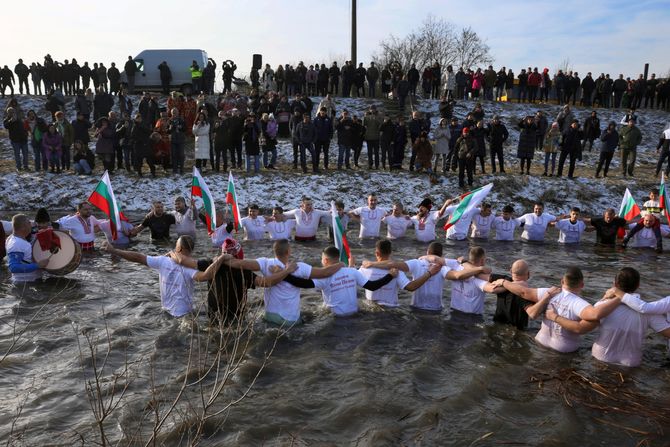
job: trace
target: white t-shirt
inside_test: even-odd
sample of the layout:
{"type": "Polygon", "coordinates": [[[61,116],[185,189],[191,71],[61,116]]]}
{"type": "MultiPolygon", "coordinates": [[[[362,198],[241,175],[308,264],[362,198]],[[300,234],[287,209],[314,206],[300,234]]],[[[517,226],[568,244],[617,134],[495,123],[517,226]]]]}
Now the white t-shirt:
{"type": "Polygon", "coordinates": [[[215,230],[210,236],[212,242],[212,246],[216,248],[220,248],[226,238],[234,238],[234,235],[226,230],[228,224],[224,223],[215,228],[215,230]]]}
{"type": "Polygon", "coordinates": [[[151,268],[159,272],[160,291],[162,308],[174,317],[180,317],[191,311],[193,306],[192,302],[194,291],[194,282],[193,278],[198,271],[179,265],[167,256],[147,256],[147,265],[151,268]]]}
{"type": "Polygon", "coordinates": [[[13,231],[13,227],[11,222],[9,221],[1,220],[3,221],[0,221],[2,225],[6,236],[12,233],[13,231]]]}
{"type": "Polygon", "coordinates": [[[341,268],[341,269],[330,277],[319,279],[313,279],[316,288],[322,291],[323,300],[325,305],[337,316],[346,316],[354,314],[358,311],[357,293],[357,286],[362,286],[367,283],[368,279],[360,272],[355,268],[341,268]]]}
{"type": "MultiPolygon", "coordinates": [[[[473,276],[463,280],[459,280],[451,281],[452,285],[451,292],[451,309],[466,313],[482,315],[484,312],[484,303],[486,295],[484,291],[487,281],[485,281],[473,276]]],[[[456,270],[463,270],[463,266],[459,266],[456,270]]]]}
{"type": "MultiPolygon", "coordinates": [[[[264,297],[266,312],[278,314],[282,318],[287,321],[294,322],[299,320],[300,316],[300,289],[284,281],[273,286],[264,289],[264,297]]],[[[284,270],[285,266],[282,262],[275,258],[258,258],[257,261],[263,276],[270,276],[273,274],[269,269],[273,266],[278,266],[284,270]]],[[[293,274],[294,276],[306,279],[311,275],[312,267],[299,261],[297,270],[293,274]]]]}
{"type": "Polygon", "coordinates": [[[570,219],[562,219],[557,222],[555,226],[559,231],[558,243],[568,244],[579,243],[582,235],[586,227],[585,223],[579,219],[575,224],[571,223],[570,219]]]}
{"type": "MultiPolygon", "coordinates": [[[[195,236],[196,232],[196,222],[193,218],[193,213],[194,211],[190,208],[186,208],[186,212],[182,214],[181,212],[174,210],[170,212],[175,218],[175,227],[176,231],[179,236],[186,235],[195,236]]],[[[195,211],[197,215],[197,210],[195,210],[195,211]]]]}
{"type": "Polygon", "coordinates": [[[262,216],[258,216],[254,219],[248,216],[241,219],[240,222],[245,231],[245,240],[258,240],[263,239],[265,234],[266,228],[265,218],[262,216]]]}
{"type": "Polygon", "coordinates": [[[509,220],[505,220],[502,216],[496,216],[492,224],[492,228],[495,229],[495,240],[502,241],[514,241],[514,232],[517,227],[519,227],[520,223],[517,219],[511,218],[509,220]]]}
{"type": "Polygon", "coordinates": [[[543,241],[547,226],[551,222],[555,220],[554,216],[545,212],[539,217],[533,213],[529,213],[522,216],[517,219],[520,224],[525,223],[521,238],[530,241],[543,241]]]}
{"type": "Polygon", "coordinates": [[[292,232],[296,226],[296,221],[293,219],[288,219],[281,222],[275,221],[271,221],[266,223],[265,231],[269,233],[271,240],[290,239],[292,232]]]}
{"type": "MultiPolygon", "coordinates": [[[[446,238],[452,240],[465,240],[467,237],[472,219],[474,215],[481,211],[477,208],[472,208],[471,210],[464,212],[460,219],[453,226],[449,227],[446,234],[446,238]]],[[[444,215],[449,216],[457,209],[458,205],[453,205],[446,208],[444,215]]]]}
{"type": "Polygon", "coordinates": [[[408,228],[414,224],[412,220],[406,216],[402,216],[398,217],[392,215],[388,215],[381,220],[386,224],[387,230],[387,239],[396,239],[404,237],[408,228]]]}
{"type": "Polygon", "coordinates": [[[70,216],[65,216],[57,220],[60,226],[59,230],[68,231],[71,236],[79,243],[89,243],[95,241],[95,231],[94,227],[100,223],[94,216],[90,216],[86,219],[81,218],[78,214],[70,216]],[[85,220],[88,224],[88,230],[87,232],[81,220],[85,220]]]}
{"type": "MultiPolygon", "coordinates": [[[[580,341],[580,335],[576,333],[566,330],[559,325],[545,318],[543,319],[541,327],[535,338],[542,345],[564,353],[576,351],[578,349],[580,341]]],[[[553,307],[556,314],[564,318],[576,321],[581,320],[580,313],[590,304],[580,297],[568,291],[564,290],[551,299],[548,306],[553,307]]],[[[540,298],[547,292],[547,289],[537,289],[537,294],[540,298]]]]}
{"type": "MultiPolygon", "coordinates": [[[[626,366],[637,366],[641,363],[642,355],[642,346],[648,327],[656,332],[660,332],[670,327],[670,323],[662,315],[643,315],[624,305],[620,305],[608,316],[600,321],[598,337],[592,347],[592,355],[599,360],[609,363],[620,364],[626,366]]],[[[602,300],[595,305],[602,305],[602,300]]]]}
{"type": "MultiPolygon", "coordinates": [[[[6,240],[5,246],[7,255],[11,253],[20,253],[22,257],[23,262],[29,264],[35,262],[32,256],[32,246],[29,242],[22,238],[15,236],[12,233],[6,240]]],[[[12,273],[12,282],[24,282],[35,281],[43,276],[43,269],[38,269],[32,272],[20,273],[12,273]]]]}
{"type": "MultiPolygon", "coordinates": [[[[386,285],[375,291],[365,290],[366,299],[386,307],[396,307],[399,305],[398,300],[398,291],[405,288],[410,281],[402,271],[399,271],[397,277],[393,279],[386,285]]],[[[383,277],[388,274],[388,270],[373,268],[361,268],[359,271],[367,280],[374,281],[383,277]]]]}
{"type": "MultiPolygon", "coordinates": [[[[442,268],[439,274],[434,275],[429,279],[419,288],[412,293],[411,306],[419,309],[435,311],[439,311],[443,308],[442,299],[443,293],[444,281],[450,269],[448,266],[442,268]]],[[[417,259],[405,261],[408,267],[413,279],[417,279],[428,271],[430,264],[424,260],[417,259]]]]}
{"type": "Polygon", "coordinates": [[[386,214],[386,210],[379,207],[372,209],[366,206],[357,208],[351,211],[355,215],[360,216],[360,225],[359,238],[366,238],[370,237],[374,238],[379,237],[380,226],[382,220],[386,214]]]}
{"type": "Polygon", "coordinates": [[[473,216],[472,221],[472,228],[471,232],[470,237],[478,239],[488,239],[491,231],[492,226],[495,216],[491,215],[487,216],[482,216],[481,213],[478,213],[473,216]]]}
{"type": "Polygon", "coordinates": [[[647,302],[642,300],[638,294],[630,294],[626,293],[623,297],[622,302],[639,313],[646,314],[666,314],[670,313],[670,295],[664,298],[653,302],[647,302]]]}
{"type": "Polygon", "coordinates": [[[436,224],[440,217],[439,211],[433,211],[428,213],[425,217],[421,219],[416,215],[411,218],[411,221],[414,226],[417,241],[424,242],[430,242],[436,239],[436,224]]]}
{"type": "Polygon", "coordinates": [[[298,208],[285,213],[286,218],[294,218],[296,221],[296,226],[295,235],[299,237],[315,237],[321,218],[325,216],[331,216],[329,211],[312,210],[310,213],[305,213],[303,210],[298,208]]]}
{"type": "Polygon", "coordinates": [[[129,237],[123,231],[130,232],[134,228],[133,225],[126,221],[121,220],[121,231],[117,231],[117,238],[115,241],[113,238],[110,221],[108,218],[103,220],[99,221],[98,225],[100,229],[105,235],[108,242],[113,245],[128,245],[130,241],[129,237]]]}

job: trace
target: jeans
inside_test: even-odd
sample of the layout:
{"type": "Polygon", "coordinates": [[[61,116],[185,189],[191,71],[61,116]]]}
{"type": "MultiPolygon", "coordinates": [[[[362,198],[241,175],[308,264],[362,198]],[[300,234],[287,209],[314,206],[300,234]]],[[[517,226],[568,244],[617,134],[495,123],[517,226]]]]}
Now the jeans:
{"type": "Polygon", "coordinates": [[[252,162],[253,164],[255,174],[256,173],[258,173],[260,169],[260,160],[261,156],[259,155],[251,155],[247,154],[246,157],[246,171],[248,174],[251,170],[252,162]]]}
{"type": "Polygon", "coordinates": [[[324,155],[324,168],[328,170],[329,160],[329,149],[330,143],[329,139],[324,141],[317,141],[315,145],[315,156],[316,164],[315,169],[318,169],[320,154],[323,153],[324,155]]]}
{"type": "Polygon", "coordinates": [[[544,172],[545,174],[549,172],[548,169],[549,163],[551,159],[551,174],[553,175],[555,170],[555,166],[557,153],[555,152],[549,153],[551,152],[546,152],[545,155],[544,168],[544,172]]]}
{"type": "Polygon", "coordinates": [[[342,169],[343,161],[348,169],[350,166],[351,147],[340,144],[339,143],[338,160],[337,165],[338,169],[342,169]]]}
{"type": "Polygon", "coordinates": [[[613,152],[601,152],[596,171],[596,176],[599,176],[601,168],[603,168],[604,164],[603,174],[606,178],[609,168],[610,164],[614,154],[613,152]]]}
{"type": "Polygon", "coordinates": [[[76,174],[90,174],[92,171],[91,167],[85,159],[82,159],[77,162],[73,162],[73,168],[76,174]]]}
{"type": "Polygon", "coordinates": [[[183,173],[184,163],[184,143],[182,143],[171,141],[171,155],[173,174],[183,173]]]}
{"type": "Polygon", "coordinates": [[[306,161],[306,157],[308,151],[312,159],[314,166],[314,148],[313,144],[309,143],[299,143],[300,164],[303,171],[305,173],[307,168],[306,161]]]}
{"type": "Polygon", "coordinates": [[[368,81],[368,95],[370,98],[374,98],[375,97],[376,85],[376,81],[368,81]]]}
{"type": "Polygon", "coordinates": [[[16,168],[20,170],[22,168],[26,170],[28,169],[28,146],[27,142],[11,142],[12,147],[13,147],[16,164],[16,168]]]}
{"type": "Polygon", "coordinates": [[[31,145],[33,149],[34,161],[35,171],[40,171],[41,169],[45,170],[47,169],[46,162],[46,158],[44,161],[45,166],[42,166],[42,149],[40,143],[32,141],[31,145]]]}
{"type": "Polygon", "coordinates": [[[70,152],[70,146],[63,145],[61,148],[62,148],[62,154],[61,158],[62,166],[64,170],[69,170],[70,168],[71,157],[70,152]]]}
{"type": "Polygon", "coordinates": [[[371,169],[373,166],[373,161],[376,170],[379,166],[379,140],[368,140],[366,141],[368,156],[368,167],[371,169]]]}
{"type": "Polygon", "coordinates": [[[277,151],[276,147],[269,150],[264,150],[263,153],[263,165],[266,169],[270,166],[275,166],[277,158],[277,151]]]}

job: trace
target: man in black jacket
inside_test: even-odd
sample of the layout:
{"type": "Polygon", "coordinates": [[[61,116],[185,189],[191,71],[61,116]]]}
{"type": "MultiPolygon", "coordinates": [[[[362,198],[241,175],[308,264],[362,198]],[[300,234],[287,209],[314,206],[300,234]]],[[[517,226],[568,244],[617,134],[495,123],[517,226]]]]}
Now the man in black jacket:
{"type": "Polygon", "coordinates": [[[329,70],[330,87],[328,93],[332,94],[337,95],[339,91],[339,80],[341,72],[338,66],[337,67],[337,62],[333,62],[333,63],[329,70]]]}
{"type": "Polygon", "coordinates": [[[569,156],[569,166],[568,177],[572,180],[577,159],[581,159],[581,148],[582,132],[579,128],[579,122],[575,118],[572,122],[569,128],[563,133],[561,145],[561,150],[559,160],[558,172],[557,176],[561,177],[565,161],[569,156]]]}
{"type": "Polygon", "coordinates": [[[491,162],[492,166],[492,172],[496,174],[496,156],[499,162],[500,173],[505,173],[503,159],[504,155],[503,146],[504,142],[508,139],[509,135],[508,131],[497,115],[494,115],[492,122],[488,125],[487,132],[487,138],[490,143],[491,162]]]}
{"type": "Polygon", "coordinates": [[[124,71],[126,75],[127,81],[128,93],[133,95],[134,91],[135,81],[135,76],[137,71],[137,67],[134,60],[133,60],[132,56],[128,56],[128,60],[126,62],[124,66],[124,71]]]}
{"type": "Polygon", "coordinates": [[[580,101],[580,105],[585,106],[591,106],[592,102],[592,98],[595,87],[595,81],[593,80],[591,72],[588,72],[586,77],[582,80],[581,84],[582,90],[582,95],[580,101]]]}
{"type": "Polygon", "coordinates": [[[19,93],[23,95],[23,86],[25,85],[27,95],[30,95],[29,87],[28,82],[28,76],[30,72],[29,68],[24,64],[22,59],[19,59],[17,64],[14,69],[14,73],[17,75],[19,83],[19,93]]]}

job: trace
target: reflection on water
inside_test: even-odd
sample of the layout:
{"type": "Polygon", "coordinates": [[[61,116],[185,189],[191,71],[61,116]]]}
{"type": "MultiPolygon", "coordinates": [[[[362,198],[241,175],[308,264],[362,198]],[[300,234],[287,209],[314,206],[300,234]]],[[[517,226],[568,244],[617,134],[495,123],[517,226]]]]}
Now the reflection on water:
{"type": "MultiPolygon", "coordinates": [[[[305,291],[301,302],[305,324],[285,332],[258,319],[251,325],[250,344],[212,410],[222,410],[224,404],[240,397],[255,379],[255,383],[247,398],[202,426],[207,445],[322,445],[362,444],[367,445],[468,445],[481,438],[480,444],[555,445],[612,445],[633,444],[645,436],[616,427],[621,426],[655,434],[654,419],[628,416],[626,420],[578,402],[568,407],[558,385],[570,369],[596,382],[607,383],[618,372],[634,382],[629,390],[647,399],[651,409],[656,401],[666,401],[670,391],[667,355],[662,341],[652,337],[646,343],[643,366],[633,370],[608,367],[590,358],[591,335],[585,336],[579,353],[564,356],[538,347],[532,339],[537,323],[527,333],[491,323],[495,302],[493,295],[486,303],[484,320],[456,319],[446,310],[437,316],[408,310],[409,294],[402,292],[400,309],[387,310],[362,302],[360,315],[337,320],[324,310],[318,292],[305,291]],[[256,375],[268,352],[273,353],[261,376],[256,375]]],[[[11,349],[13,353],[0,364],[1,428],[7,437],[18,407],[24,406],[14,429],[29,445],[81,443],[79,433],[88,445],[97,440],[85,387],[95,361],[107,357],[102,393],[125,390],[123,402],[110,418],[107,434],[112,439],[138,440],[137,436],[150,434],[153,408],[167,409],[184,381],[192,383],[181,402],[200,397],[197,368],[186,369],[191,354],[214,356],[217,335],[204,331],[206,323],[203,311],[192,324],[173,319],[160,310],[157,276],[146,267],[111,260],[104,254],[87,255],[79,269],[67,278],[52,278],[43,283],[16,289],[8,284],[7,268],[0,270],[3,299],[0,303],[0,356],[11,349]],[[122,374],[126,366],[133,372],[127,378],[122,374]]],[[[562,247],[557,244],[485,243],[490,266],[498,273],[505,273],[516,258],[526,258],[531,266],[531,282],[538,286],[557,285],[566,266],[577,265],[585,271],[585,298],[594,302],[610,285],[618,268],[636,266],[642,274],[641,294],[654,300],[667,294],[665,256],[649,251],[623,251],[593,246],[590,234],[581,247],[562,247]]],[[[179,428],[195,419],[183,406],[164,425],[166,444],[189,443],[179,428]]],[[[324,242],[293,244],[293,257],[317,265],[324,242]]],[[[423,255],[426,245],[407,240],[393,243],[398,258],[407,259],[423,255]]],[[[269,240],[244,243],[246,257],[272,256],[269,240]]],[[[357,261],[373,258],[374,241],[350,241],[357,261]]],[[[150,254],[164,253],[170,246],[153,246],[145,238],[132,248],[150,254]]],[[[262,314],[262,291],[252,291],[251,319],[262,314]]],[[[447,256],[466,255],[469,243],[448,243],[447,256]]],[[[214,252],[204,237],[197,241],[198,254],[210,257],[214,252]]],[[[199,304],[205,302],[205,286],[199,285],[199,304]]],[[[445,307],[449,304],[449,283],[445,286],[445,307]]],[[[208,375],[202,385],[211,385],[214,379],[208,375]]]]}

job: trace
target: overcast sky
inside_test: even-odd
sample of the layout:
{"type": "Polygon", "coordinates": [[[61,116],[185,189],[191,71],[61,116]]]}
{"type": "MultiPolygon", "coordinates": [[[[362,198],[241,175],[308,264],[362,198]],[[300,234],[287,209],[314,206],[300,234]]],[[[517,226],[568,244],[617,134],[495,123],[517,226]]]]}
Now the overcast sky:
{"type": "MultiPolygon", "coordinates": [[[[350,54],[350,0],[239,1],[219,0],[180,1],[124,0],[97,2],[78,0],[3,1],[2,27],[5,41],[0,52],[0,63],[13,68],[20,56],[27,62],[41,61],[48,52],[57,60],[76,58],[80,62],[122,62],[144,49],[157,48],[202,48],[220,64],[223,59],[234,59],[240,70],[237,75],[247,75],[253,53],[261,53],[265,64],[293,63],[303,60],[307,63],[341,61],[350,54]]],[[[477,2],[424,0],[358,0],[358,61],[367,63],[381,40],[392,34],[402,37],[419,26],[429,13],[445,19],[460,27],[470,26],[488,42],[496,69],[504,65],[517,71],[526,66],[549,67],[552,71],[568,58],[572,67],[581,73],[588,71],[635,76],[642,71],[645,62],[651,63],[651,71],[665,76],[670,70],[670,1],[639,0],[635,1],[577,0],[546,1],[482,0],[477,2]]]]}

